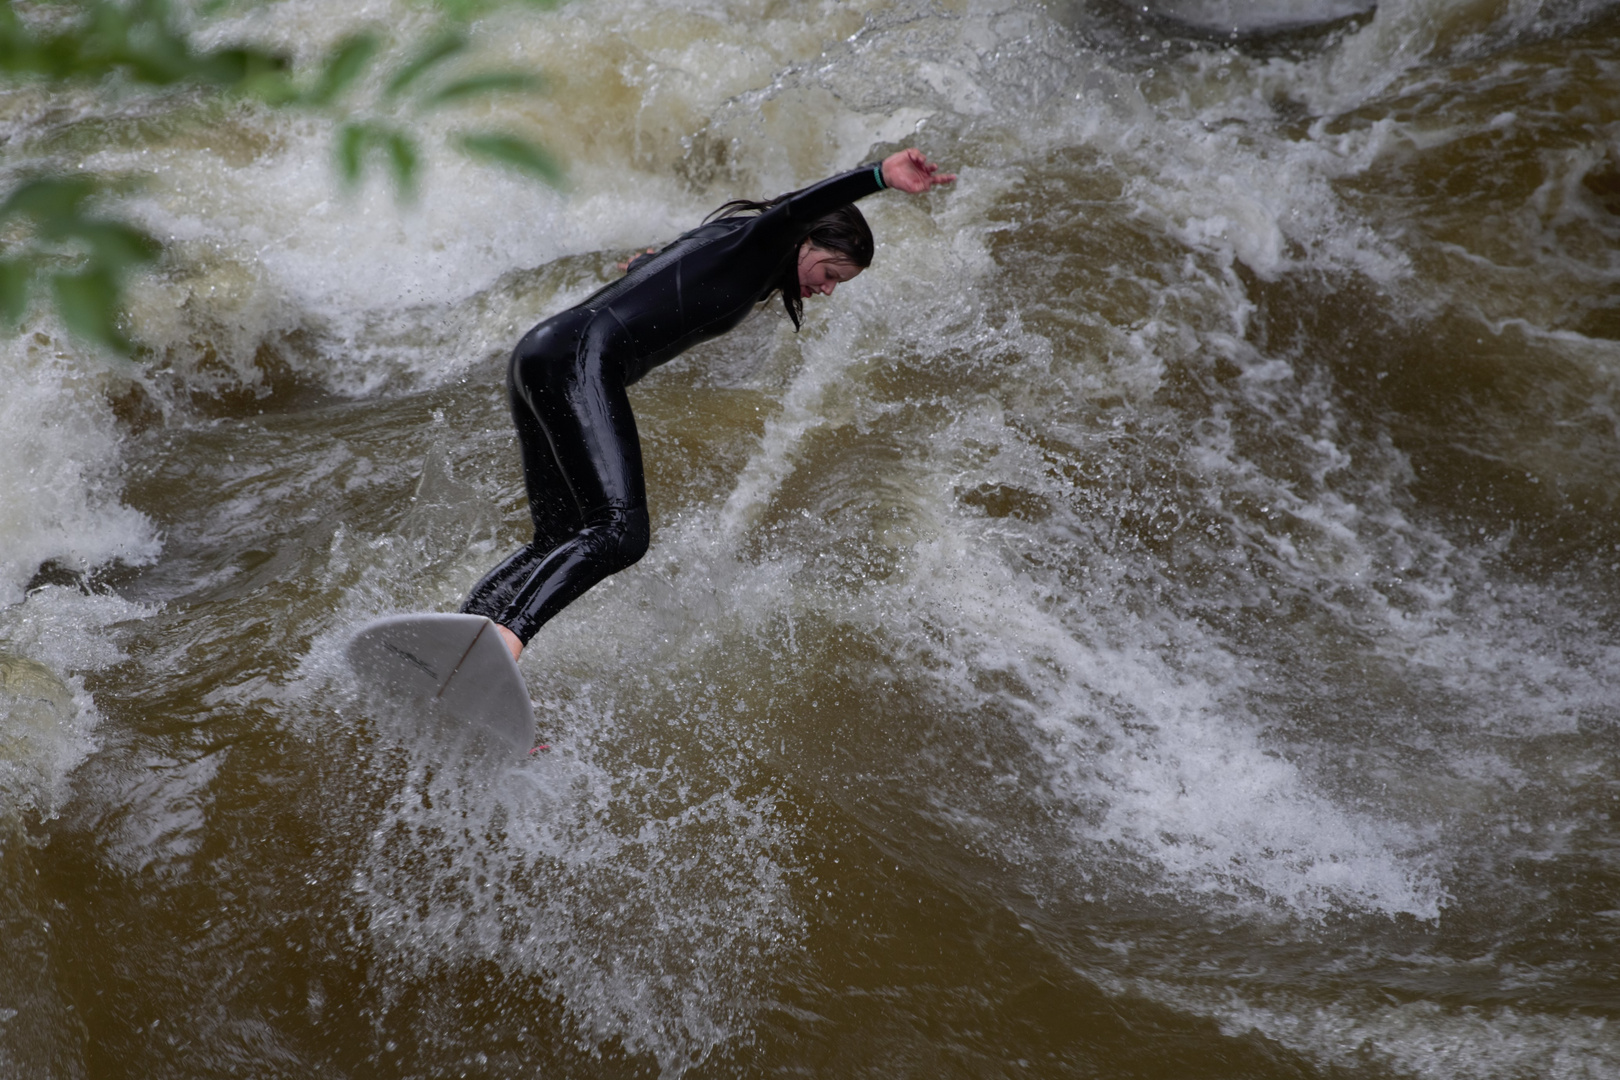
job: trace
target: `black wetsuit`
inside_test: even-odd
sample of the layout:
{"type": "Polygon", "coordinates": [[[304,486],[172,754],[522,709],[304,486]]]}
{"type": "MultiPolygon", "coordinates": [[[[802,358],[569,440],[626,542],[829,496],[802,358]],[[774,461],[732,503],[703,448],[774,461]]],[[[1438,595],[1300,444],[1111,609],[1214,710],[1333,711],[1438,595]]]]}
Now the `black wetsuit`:
{"type": "Polygon", "coordinates": [[[483,577],[461,610],[490,617],[527,642],[545,622],[602,579],[635,563],[647,550],[650,533],[639,441],[625,389],[654,367],[737,326],[781,282],[814,221],[839,207],[882,189],[875,166],[867,165],[794,193],[761,214],[720,219],[686,233],[657,254],[635,260],[625,277],[602,289],[578,305],[535,326],[516,346],[509,366],[507,385],[520,445],[535,539],[483,577]]]}

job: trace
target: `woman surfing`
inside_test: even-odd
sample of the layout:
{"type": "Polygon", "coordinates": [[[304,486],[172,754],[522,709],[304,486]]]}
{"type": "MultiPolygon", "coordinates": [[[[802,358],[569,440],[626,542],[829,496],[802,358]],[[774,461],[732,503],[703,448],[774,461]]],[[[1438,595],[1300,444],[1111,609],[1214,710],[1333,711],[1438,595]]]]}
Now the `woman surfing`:
{"type": "Polygon", "coordinates": [[[533,328],[518,342],[508,367],[507,387],[518,436],[535,537],[478,582],[460,610],[492,619],[514,659],[544,623],[605,577],[631,566],[647,552],[650,530],[639,440],[625,389],[654,367],[735,327],[760,303],[778,291],[797,330],[804,298],[830,294],[869,267],[874,251],[872,232],[853,202],[887,188],[917,194],[955,180],[915,149],[908,150],[765,202],[734,200],[720,207],[710,219],[663,249],[631,260],[626,276],[533,328]]]}

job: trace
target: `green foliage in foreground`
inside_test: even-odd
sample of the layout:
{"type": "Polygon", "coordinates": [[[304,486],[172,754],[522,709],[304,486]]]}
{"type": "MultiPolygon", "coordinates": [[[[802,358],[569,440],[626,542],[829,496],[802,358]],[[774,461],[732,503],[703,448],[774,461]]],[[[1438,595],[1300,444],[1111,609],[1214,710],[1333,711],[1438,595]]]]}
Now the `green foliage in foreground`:
{"type": "MultiPolygon", "coordinates": [[[[403,111],[416,116],[505,93],[534,93],[541,87],[534,74],[514,71],[457,71],[454,61],[469,50],[468,21],[495,8],[516,5],[550,7],[553,0],[431,0],[437,17],[432,28],[400,49],[386,50],[383,34],[368,29],[343,38],[311,70],[298,70],[285,55],[248,42],[205,48],[196,44],[209,19],[263,1],[212,0],[181,14],[166,0],[13,0],[0,9],[0,88],[39,86],[48,91],[115,85],[123,95],[186,92],[205,98],[257,100],[271,107],[322,113],[338,121],[334,163],[344,185],[356,186],[369,166],[381,163],[404,198],[412,195],[421,166],[418,137],[410,126],[389,118],[403,111]]],[[[0,172],[0,324],[15,330],[36,297],[51,305],[70,331],[126,355],[134,347],[121,328],[124,291],[129,275],[158,259],[162,246],[138,227],[118,217],[110,182],[83,171],[70,174],[0,172]]],[[[559,183],[560,171],[543,147],[511,132],[465,129],[451,139],[463,153],[509,167],[549,183],[559,183]]]]}
{"type": "Polygon", "coordinates": [[[0,221],[9,231],[24,230],[28,239],[8,246],[0,262],[0,316],[8,326],[16,326],[23,316],[36,282],[49,281],[50,297],[64,323],[78,333],[125,353],[131,346],[117,324],[125,275],[135,268],[153,261],[160,250],[156,241],[136,227],[113,218],[97,216],[91,208],[101,185],[94,176],[39,177],[22,183],[0,204],[0,221]]]}

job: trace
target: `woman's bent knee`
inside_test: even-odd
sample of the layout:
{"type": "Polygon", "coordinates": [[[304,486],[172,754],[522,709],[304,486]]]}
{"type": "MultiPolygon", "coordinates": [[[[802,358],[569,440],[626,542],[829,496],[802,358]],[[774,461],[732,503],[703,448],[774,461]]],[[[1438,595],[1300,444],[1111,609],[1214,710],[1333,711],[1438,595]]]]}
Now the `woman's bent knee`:
{"type": "Polygon", "coordinates": [[[620,508],[614,507],[604,512],[597,522],[593,522],[589,531],[596,534],[592,546],[594,555],[603,565],[607,573],[617,573],[638,562],[646,553],[650,545],[650,521],[645,507],[620,508]]]}

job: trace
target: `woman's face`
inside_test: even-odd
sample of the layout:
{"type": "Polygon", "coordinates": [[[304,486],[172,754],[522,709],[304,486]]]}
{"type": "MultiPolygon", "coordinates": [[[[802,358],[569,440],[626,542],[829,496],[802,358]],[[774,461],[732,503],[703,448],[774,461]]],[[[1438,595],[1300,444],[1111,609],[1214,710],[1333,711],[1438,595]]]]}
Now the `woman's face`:
{"type": "Polygon", "coordinates": [[[816,294],[831,295],[836,285],[850,280],[861,273],[861,268],[855,265],[842,255],[819,248],[807,241],[800,246],[798,258],[798,277],[801,298],[806,298],[816,294]]]}

